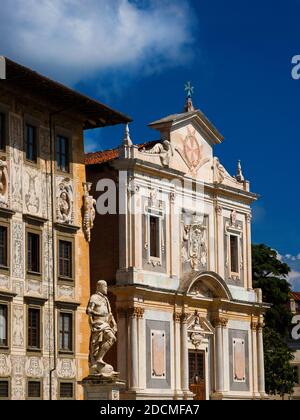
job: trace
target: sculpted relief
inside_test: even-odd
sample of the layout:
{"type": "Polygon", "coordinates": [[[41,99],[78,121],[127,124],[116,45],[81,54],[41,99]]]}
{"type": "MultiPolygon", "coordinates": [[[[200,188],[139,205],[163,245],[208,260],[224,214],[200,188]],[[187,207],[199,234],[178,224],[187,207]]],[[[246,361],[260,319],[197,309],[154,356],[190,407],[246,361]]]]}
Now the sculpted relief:
{"type": "Polygon", "coordinates": [[[174,152],[172,144],[167,140],[166,140],[161,143],[156,144],[153,148],[147,151],[144,148],[142,151],[143,154],[154,155],[156,155],[160,157],[161,162],[162,166],[167,167],[171,166],[170,165],[170,161],[174,154],[174,152]]]}
{"type": "Polygon", "coordinates": [[[8,207],[8,189],[9,191],[8,185],[9,181],[8,180],[8,169],[7,171],[8,166],[6,161],[1,159],[0,162],[0,206],[3,207],[8,207]]]}
{"type": "Polygon", "coordinates": [[[74,201],[74,193],[72,184],[70,178],[66,178],[59,181],[57,186],[56,197],[56,218],[59,223],[70,224],[74,224],[74,209],[73,205],[74,201]]]}
{"type": "Polygon", "coordinates": [[[201,166],[208,162],[209,162],[210,158],[203,158],[203,145],[201,145],[197,139],[196,134],[196,130],[188,127],[188,132],[186,136],[181,138],[181,146],[176,148],[176,150],[184,161],[193,175],[194,174],[197,173],[201,166]]]}
{"type": "MultiPolygon", "coordinates": [[[[184,272],[192,270],[204,270],[207,268],[208,260],[208,234],[207,221],[205,217],[197,215],[193,215],[189,220],[183,220],[182,237],[182,259],[184,270],[184,272]]],[[[186,215],[184,213],[184,218],[186,215]]]]}
{"type": "Polygon", "coordinates": [[[94,222],[96,215],[95,209],[96,203],[96,201],[90,194],[91,189],[92,185],[91,183],[85,183],[83,184],[84,190],[84,208],[83,227],[86,238],[89,243],[91,240],[91,230],[92,230],[94,226],[94,222]]]}
{"type": "Polygon", "coordinates": [[[26,211],[32,214],[38,214],[40,210],[40,182],[39,177],[37,173],[33,172],[32,173],[28,171],[28,172],[25,173],[25,203],[26,211]]]}

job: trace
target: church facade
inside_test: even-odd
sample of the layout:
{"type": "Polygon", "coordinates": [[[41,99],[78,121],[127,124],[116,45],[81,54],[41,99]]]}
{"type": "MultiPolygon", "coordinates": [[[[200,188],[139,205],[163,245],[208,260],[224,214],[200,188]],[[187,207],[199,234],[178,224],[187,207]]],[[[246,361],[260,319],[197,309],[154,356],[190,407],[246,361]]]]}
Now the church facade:
{"type": "Polygon", "coordinates": [[[192,399],[265,399],[263,332],[263,316],[265,309],[260,290],[253,290],[251,260],[251,205],[258,197],[250,191],[250,185],[244,178],[239,162],[237,176],[231,176],[214,155],[223,137],[201,112],[194,109],[190,93],[184,112],[164,118],[149,125],[160,134],[160,141],[136,145],[131,141],[128,126],[120,148],[86,155],[87,179],[94,185],[92,193],[97,202],[97,213],[91,245],[91,269],[92,291],[100,278],[108,282],[118,326],[118,343],[110,355],[127,387],[121,396],[125,399],[175,400],[192,399]]]}

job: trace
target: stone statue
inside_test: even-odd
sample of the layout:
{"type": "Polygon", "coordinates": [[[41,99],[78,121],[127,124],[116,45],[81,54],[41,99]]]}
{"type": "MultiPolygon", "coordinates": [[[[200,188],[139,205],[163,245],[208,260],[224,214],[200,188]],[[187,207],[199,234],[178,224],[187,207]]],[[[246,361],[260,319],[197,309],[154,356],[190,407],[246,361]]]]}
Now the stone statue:
{"type": "Polygon", "coordinates": [[[96,294],[92,295],[89,302],[87,310],[87,314],[89,317],[89,323],[91,330],[89,363],[90,365],[90,375],[109,379],[118,377],[118,373],[116,373],[111,365],[107,364],[103,360],[108,351],[109,351],[116,341],[117,325],[111,310],[111,306],[107,297],[107,284],[103,279],[97,283],[97,290],[96,294]]]}
{"type": "Polygon", "coordinates": [[[226,173],[226,171],[223,165],[222,166],[218,158],[214,158],[214,183],[218,184],[218,185],[222,184],[225,179],[226,173]]]}
{"type": "Polygon", "coordinates": [[[156,155],[160,157],[162,165],[167,168],[170,164],[170,160],[172,156],[173,158],[174,152],[174,151],[170,141],[164,139],[163,143],[159,143],[157,144],[151,149],[147,151],[143,148],[142,153],[143,153],[151,155],[156,155]]]}

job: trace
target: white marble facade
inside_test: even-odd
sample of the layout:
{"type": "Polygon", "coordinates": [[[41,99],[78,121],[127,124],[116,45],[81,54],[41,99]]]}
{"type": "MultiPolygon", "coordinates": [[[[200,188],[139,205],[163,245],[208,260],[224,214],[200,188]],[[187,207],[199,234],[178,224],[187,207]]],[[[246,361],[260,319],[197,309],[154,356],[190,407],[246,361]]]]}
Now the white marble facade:
{"type": "Polygon", "coordinates": [[[201,112],[195,111],[165,118],[149,126],[159,131],[162,141],[145,149],[131,144],[128,131],[118,157],[110,166],[118,171],[120,208],[126,213],[119,218],[119,268],[112,292],[116,295],[119,329],[118,352],[118,368],[129,386],[123,398],[138,399],[191,399],[198,391],[198,399],[260,399],[265,397],[262,331],[264,310],[259,291],[252,289],[251,246],[251,205],[258,197],[250,192],[249,182],[245,181],[239,162],[237,176],[231,176],[215,156],[218,144],[222,142],[222,137],[201,112]],[[151,221],[156,218],[156,254],[151,248],[151,221]],[[203,377],[194,379],[192,369],[198,369],[203,377]],[[195,368],[194,363],[202,365],[195,368]]]}

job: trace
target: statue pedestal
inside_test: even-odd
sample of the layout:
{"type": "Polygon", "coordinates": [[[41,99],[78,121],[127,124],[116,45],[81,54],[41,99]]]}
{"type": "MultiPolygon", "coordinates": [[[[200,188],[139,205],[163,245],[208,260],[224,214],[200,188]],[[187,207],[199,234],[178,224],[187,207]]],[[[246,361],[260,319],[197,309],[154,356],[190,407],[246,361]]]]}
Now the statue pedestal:
{"type": "Polygon", "coordinates": [[[84,399],[87,400],[99,401],[116,400],[120,400],[120,390],[126,389],[126,382],[118,379],[105,379],[98,376],[90,376],[86,378],[80,383],[84,389],[84,399]]]}

